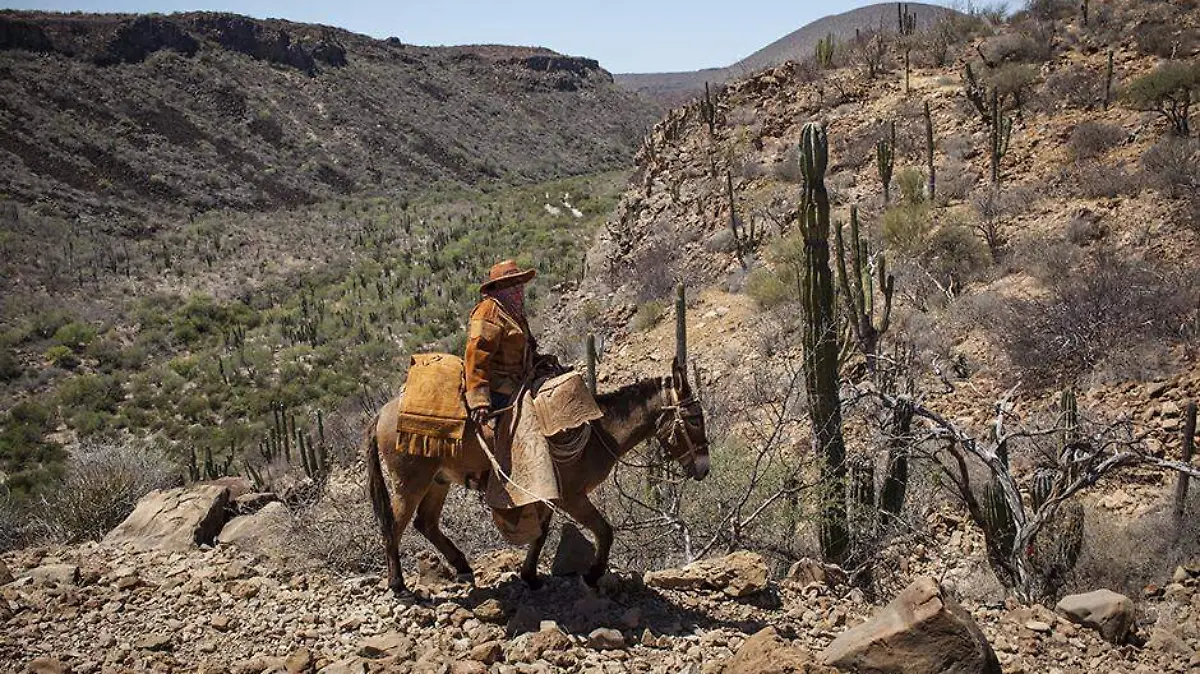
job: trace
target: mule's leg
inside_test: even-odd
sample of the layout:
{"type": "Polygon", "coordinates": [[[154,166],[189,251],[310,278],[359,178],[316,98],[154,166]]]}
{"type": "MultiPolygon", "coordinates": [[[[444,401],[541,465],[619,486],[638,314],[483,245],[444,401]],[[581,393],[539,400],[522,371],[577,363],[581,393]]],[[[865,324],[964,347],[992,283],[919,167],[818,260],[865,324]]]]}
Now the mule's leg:
{"type": "MultiPolygon", "coordinates": [[[[530,544],[521,571],[520,576],[527,586],[534,590],[538,589],[544,584],[538,577],[537,571],[539,559],[549,533],[552,514],[547,508],[541,520],[539,536],[530,544]]],[[[538,508],[540,504],[532,504],[525,507],[538,508]]]]}
{"type": "Polygon", "coordinates": [[[389,552],[389,587],[396,596],[407,599],[413,596],[404,583],[398,555],[398,545],[406,528],[416,512],[420,503],[429,489],[439,468],[439,461],[433,458],[404,455],[397,456],[388,454],[386,464],[388,474],[391,480],[392,540],[397,547],[389,552]],[[395,555],[395,567],[393,575],[391,555],[395,555]]]}
{"type": "Polygon", "coordinates": [[[451,484],[439,476],[420,502],[418,508],[414,526],[427,540],[431,542],[454,568],[460,581],[473,583],[473,573],[467,558],[455,544],[444,535],[440,528],[440,519],[446,498],[451,484]]]}
{"type": "Polygon", "coordinates": [[[596,545],[595,556],[592,564],[584,575],[585,582],[590,586],[595,587],[606,571],[608,560],[613,538],[613,532],[612,528],[603,515],[591,502],[586,495],[581,495],[562,502],[562,509],[580,524],[592,532],[596,539],[596,545]]]}

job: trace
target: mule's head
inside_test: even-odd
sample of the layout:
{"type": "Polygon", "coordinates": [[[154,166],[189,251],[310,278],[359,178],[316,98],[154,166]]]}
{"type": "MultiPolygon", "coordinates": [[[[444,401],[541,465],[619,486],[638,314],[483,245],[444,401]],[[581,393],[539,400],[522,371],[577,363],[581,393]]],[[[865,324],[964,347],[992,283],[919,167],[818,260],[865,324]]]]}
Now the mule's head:
{"type": "Polygon", "coordinates": [[[692,479],[703,481],[710,469],[708,445],[703,412],[698,399],[694,397],[687,378],[685,369],[675,360],[672,365],[672,373],[668,389],[664,392],[667,397],[655,431],[656,436],[671,458],[680,464],[692,479]]]}

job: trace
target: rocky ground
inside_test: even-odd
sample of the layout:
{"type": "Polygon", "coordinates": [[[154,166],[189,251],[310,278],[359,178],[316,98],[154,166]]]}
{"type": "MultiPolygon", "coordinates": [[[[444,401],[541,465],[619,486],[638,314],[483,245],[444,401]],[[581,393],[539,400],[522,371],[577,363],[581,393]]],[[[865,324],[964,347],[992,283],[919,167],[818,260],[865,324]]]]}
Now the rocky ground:
{"type": "MultiPolygon", "coordinates": [[[[424,564],[412,581],[429,600],[410,606],[392,599],[379,575],[339,576],[315,566],[225,543],[180,550],[144,550],[133,544],[105,544],[29,549],[4,555],[0,569],[0,670],[15,672],[337,672],[739,672],[765,671],[764,653],[776,671],[836,672],[814,663],[835,638],[879,611],[857,590],[838,585],[837,574],[814,563],[799,563],[784,579],[770,579],[766,564],[754,553],[739,553],[683,569],[606,575],[597,591],[574,578],[548,578],[544,588],[532,592],[516,576],[522,551],[501,550],[476,560],[477,586],[454,584],[438,565],[424,564]]],[[[1193,672],[1200,668],[1200,561],[1177,571],[1175,577],[1144,604],[1134,645],[1111,646],[1098,632],[1075,624],[1050,608],[965,604],[1007,673],[1193,672]]]]}

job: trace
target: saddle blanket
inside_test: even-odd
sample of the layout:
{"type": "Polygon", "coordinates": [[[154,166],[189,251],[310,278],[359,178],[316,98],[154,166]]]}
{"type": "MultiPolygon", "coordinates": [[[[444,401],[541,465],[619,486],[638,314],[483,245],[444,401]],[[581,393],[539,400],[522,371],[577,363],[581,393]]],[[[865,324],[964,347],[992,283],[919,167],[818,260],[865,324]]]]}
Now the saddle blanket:
{"type": "Polygon", "coordinates": [[[448,457],[456,455],[461,449],[467,418],[464,383],[464,362],[456,355],[433,353],[412,355],[397,421],[397,452],[434,457],[448,457]]]}

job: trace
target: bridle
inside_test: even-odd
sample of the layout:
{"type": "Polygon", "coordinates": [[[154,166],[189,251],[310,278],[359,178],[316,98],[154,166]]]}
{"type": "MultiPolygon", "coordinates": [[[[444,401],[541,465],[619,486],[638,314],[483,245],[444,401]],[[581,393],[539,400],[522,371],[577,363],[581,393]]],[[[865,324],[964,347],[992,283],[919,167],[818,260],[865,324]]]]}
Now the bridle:
{"type": "Polygon", "coordinates": [[[695,455],[702,450],[707,451],[707,441],[697,444],[688,431],[688,425],[698,425],[703,416],[702,409],[698,400],[692,395],[681,399],[675,387],[670,384],[666,387],[671,392],[672,403],[663,407],[655,423],[655,435],[659,442],[667,448],[681,443],[688,451],[673,458],[681,463],[685,461],[694,462],[695,455]],[[681,437],[683,442],[676,442],[681,437]]]}

